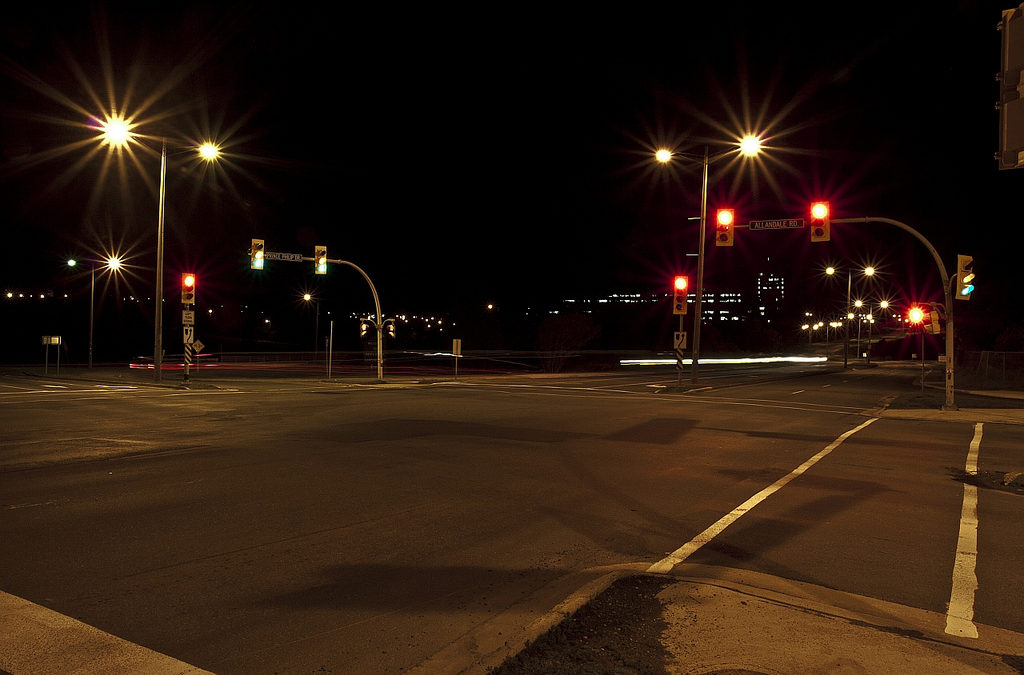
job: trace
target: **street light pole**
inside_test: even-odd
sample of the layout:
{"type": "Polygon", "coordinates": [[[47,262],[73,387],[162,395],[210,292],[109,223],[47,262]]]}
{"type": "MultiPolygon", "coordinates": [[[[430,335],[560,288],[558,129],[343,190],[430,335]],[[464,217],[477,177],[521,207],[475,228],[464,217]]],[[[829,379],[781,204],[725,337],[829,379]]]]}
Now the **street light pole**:
{"type": "Polygon", "coordinates": [[[93,345],[94,323],[94,306],[95,284],[95,264],[92,264],[91,269],[90,304],[89,332],[88,355],[88,368],[92,370],[93,364],[93,345]]]}
{"type": "Polygon", "coordinates": [[[700,344],[700,330],[702,319],[702,302],[705,247],[706,221],[709,156],[708,146],[704,146],[702,182],[698,262],[694,324],[694,336],[691,363],[691,382],[696,385],[698,378],[698,367],[700,344]]]}
{"type": "Polygon", "coordinates": [[[164,248],[165,194],[167,150],[166,145],[166,139],[162,139],[162,144],[159,189],[157,254],[156,273],[155,296],[154,345],[154,378],[157,383],[161,382],[162,376],[162,323],[164,248]]]}
{"type": "Polygon", "coordinates": [[[848,367],[848,354],[850,338],[850,334],[849,323],[851,319],[850,314],[850,300],[852,280],[852,270],[848,270],[848,283],[845,307],[845,329],[844,352],[844,369],[848,367]]]}
{"type": "MultiPolygon", "coordinates": [[[[734,147],[712,156],[709,155],[709,146],[705,145],[702,160],[702,179],[700,225],[698,248],[698,263],[694,323],[691,365],[691,376],[693,383],[697,382],[699,369],[700,331],[702,320],[702,305],[706,226],[709,163],[737,152],[744,157],[753,157],[761,151],[761,139],[751,134],[742,138],[734,147]]],[[[683,154],[664,149],[658,149],[654,156],[659,162],[668,163],[674,155],[684,156],[683,154]]],[[[691,159],[696,159],[697,155],[684,155],[691,159]]]]}

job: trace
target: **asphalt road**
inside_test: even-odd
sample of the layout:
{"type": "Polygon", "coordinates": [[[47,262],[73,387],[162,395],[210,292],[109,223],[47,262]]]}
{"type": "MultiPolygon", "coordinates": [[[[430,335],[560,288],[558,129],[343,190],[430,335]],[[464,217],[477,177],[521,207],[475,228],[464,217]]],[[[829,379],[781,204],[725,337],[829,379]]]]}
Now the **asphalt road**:
{"type": "MultiPolygon", "coordinates": [[[[451,671],[504,652],[569,596],[615,567],[644,568],[658,561],[865,420],[896,395],[914,390],[916,371],[885,369],[826,373],[805,369],[737,379],[699,391],[677,392],[672,371],[584,376],[487,377],[375,384],[311,379],[218,380],[190,390],[127,381],[111,383],[11,376],[0,379],[0,590],[203,669],[221,673],[288,672],[404,672],[445,652],[451,671]]],[[[956,550],[963,486],[955,472],[963,467],[976,427],[967,421],[879,418],[694,554],[688,562],[748,569],[924,609],[945,611],[956,550]]],[[[981,514],[976,617],[991,625],[1023,633],[1019,496],[1006,494],[987,500],[981,514]]],[[[1019,426],[987,424],[980,468],[1007,470],[1019,465],[1019,426]]]]}

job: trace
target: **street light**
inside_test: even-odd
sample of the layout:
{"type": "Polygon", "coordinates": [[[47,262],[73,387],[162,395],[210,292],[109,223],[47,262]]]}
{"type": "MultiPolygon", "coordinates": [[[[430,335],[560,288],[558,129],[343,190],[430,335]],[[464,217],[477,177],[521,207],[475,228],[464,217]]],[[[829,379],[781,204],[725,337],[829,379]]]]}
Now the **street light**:
{"type": "MultiPolygon", "coordinates": [[[[155,285],[154,354],[154,376],[156,383],[162,380],[162,324],[164,249],[164,232],[166,180],[167,146],[166,138],[161,138],[161,158],[159,180],[157,242],[156,280],[155,285]]],[[[112,115],[100,124],[102,142],[113,150],[119,150],[126,147],[132,142],[138,142],[139,135],[132,131],[135,125],[120,115],[112,115]]],[[[216,161],[220,156],[220,148],[215,144],[208,141],[199,145],[195,150],[201,159],[208,162],[216,161]]]]}
{"type": "MultiPolygon", "coordinates": [[[[94,306],[96,261],[92,261],[90,273],[91,280],[90,287],[90,304],[89,327],[88,356],[88,368],[92,370],[93,364],[93,347],[94,325],[94,306]]],[[[103,264],[103,268],[109,271],[116,271],[120,268],[121,260],[116,256],[109,256],[103,264]]],[[[73,268],[77,266],[77,260],[73,259],[67,261],[68,266],[73,268]]]]}
{"type": "MultiPolygon", "coordinates": [[[[849,322],[853,320],[855,315],[851,310],[850,300],[851,296],[852,274],[852,269],[848,269],[848,279],[846,299],[844,307],[847,321],[845,329],[844,348],[843,354],[844,358],[844,368],[848,367],[848,356],[850,336],[849,322]]],[[[872,277],[875,273],[875,267],[868,265],[863,270],[864,277],[872,277]]],[[[833,266],[828,266],[825,270],[826,275],[830,276],[834,276],[837,269],[833,266]]],[[[858,338],[858,354],[859,352],[859,336],[858,338]]],[[[858,324],[858,336],[859,334],[859,322],[858,324]]]]}
{"type": "MultiPolygon", "coordinates": [[[[872,346],[871,337],[873,324],[875,321],[873,313],[870,308],[867,316],[868,322],[868,344],[866,361],[869,366],[871,362],[871,352],[872,346]]],[[[888,308],[889,304],[887,300],[881,300],[878,304],[879,310],[885,310],[888,308]]],[[[884,318],[884,313],[879,315],[884,318]]]]}
{"type": "MultiPolygon", "coordinates": [[[[739,152],[741,157],[748,158],[756,156],[762,150],[762,143],[759,137],[752,135],[746,135],[727,150],[709,157],[709,148],[705,144],[702,160],[702,179],[697,278],[695,302],[694,329],[691,364],[691,381],[695,384],[698,378],[698,369],[700,345],[700,329],[702,321],[702,304],[706,227],[708,176],[708,164],[739,152]]],[[[698,159],[697,155],[679,153],[665,149],[658,149],[655,154],[655,159],[663,164],[667,164],[676,157],[691,159],[698,159]]]]}

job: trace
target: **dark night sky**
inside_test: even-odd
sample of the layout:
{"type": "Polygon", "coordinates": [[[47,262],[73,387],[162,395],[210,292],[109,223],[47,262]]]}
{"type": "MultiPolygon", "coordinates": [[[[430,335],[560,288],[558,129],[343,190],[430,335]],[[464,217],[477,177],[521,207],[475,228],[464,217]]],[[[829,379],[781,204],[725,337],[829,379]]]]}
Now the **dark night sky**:
{"type": "MultiPolygon", "coordinates": [[[[835,217],[875,215],[899,219],[926,234],[952,272],[957,253],[974,254],[986,297],[1021,304],[1009,290],[1011,265],[1005,231],[1019,226],[1024,171],[996,171],[997,21],[1009,2],[849,3],[717,3],[713,11],[642,4],[576,13],[514,5],[457,9],[438,6],[328,9],[304,2],[234,5],[185,2],[154,9],[110,3],[57,10],[41,2],[2,25],[2,225],[5,238],[0,282],[6,289],[60,283],[67,255],[114,246],[130,249],[137,274],[133,289],[148,293],[154,265],[158,155],[139,154],[141,166],[103,173],[103,153],[89,156],[91,132],[78,124],[116,103],[131,113],[147,102],[138,131],[181,141],[211,130],[226,144],[227,160],[214,174],[204,174],[183,154],[171,152],[167,183],[167,283],[184,266],[200,269],[207,299],[232,300],[271,286],[292,290],[314,283],[305,263],[277,263],[258,281],[248,269],[246,253],[251,236],[266,238],[268,250],[311,254],[314,243],[366,269],[379,288],[386,311],[449,310],[491,301],[508,306],[610,292],[667,290],[671,274],[693,265],[700,195],[700,166],[654,167],[650,152],[663,144],[691,154],[718,148],[748,129],[766,138],[765,160],[753,170],[723,161],[712,165],[708,207],[734,205],[740,220],[801,216],[812,198],[829,198],[835,217]],[[58,157],[54,150],[82,141],[58,157]]],[[[919,244],[881,225],[834,226],[831,243],[810,245],[807,233],[737,233],[735,248],[716,250],[709,239],[707,285],[722,288],[772,259],[793,276],[795,288],[813,288],[824,263],[879,262],[895,293],[937,297],[934,266],[919,244]]],[[[355,273],[333,270],[326,293],[364,293],[355,273]]]]}

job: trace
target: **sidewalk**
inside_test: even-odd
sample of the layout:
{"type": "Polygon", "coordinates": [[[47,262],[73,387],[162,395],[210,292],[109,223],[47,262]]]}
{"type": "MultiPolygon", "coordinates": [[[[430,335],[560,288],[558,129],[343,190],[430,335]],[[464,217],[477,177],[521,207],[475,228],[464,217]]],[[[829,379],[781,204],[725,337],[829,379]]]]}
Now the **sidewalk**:
{"type": "Polygon", "coordinates": [[[978,623],[978,639],[947,635],[945,615],[759,573],[729,568],[682,564],[670,574],[608,575],[612,581],[590,603],[494,670],[491,675],[536,675],[553,672],[641,672],[679,674],[755,675],[803,673],[884,674],[983,673],[987,675],[1019,673],[1024,660],[1024,635],[978,623]]]}

